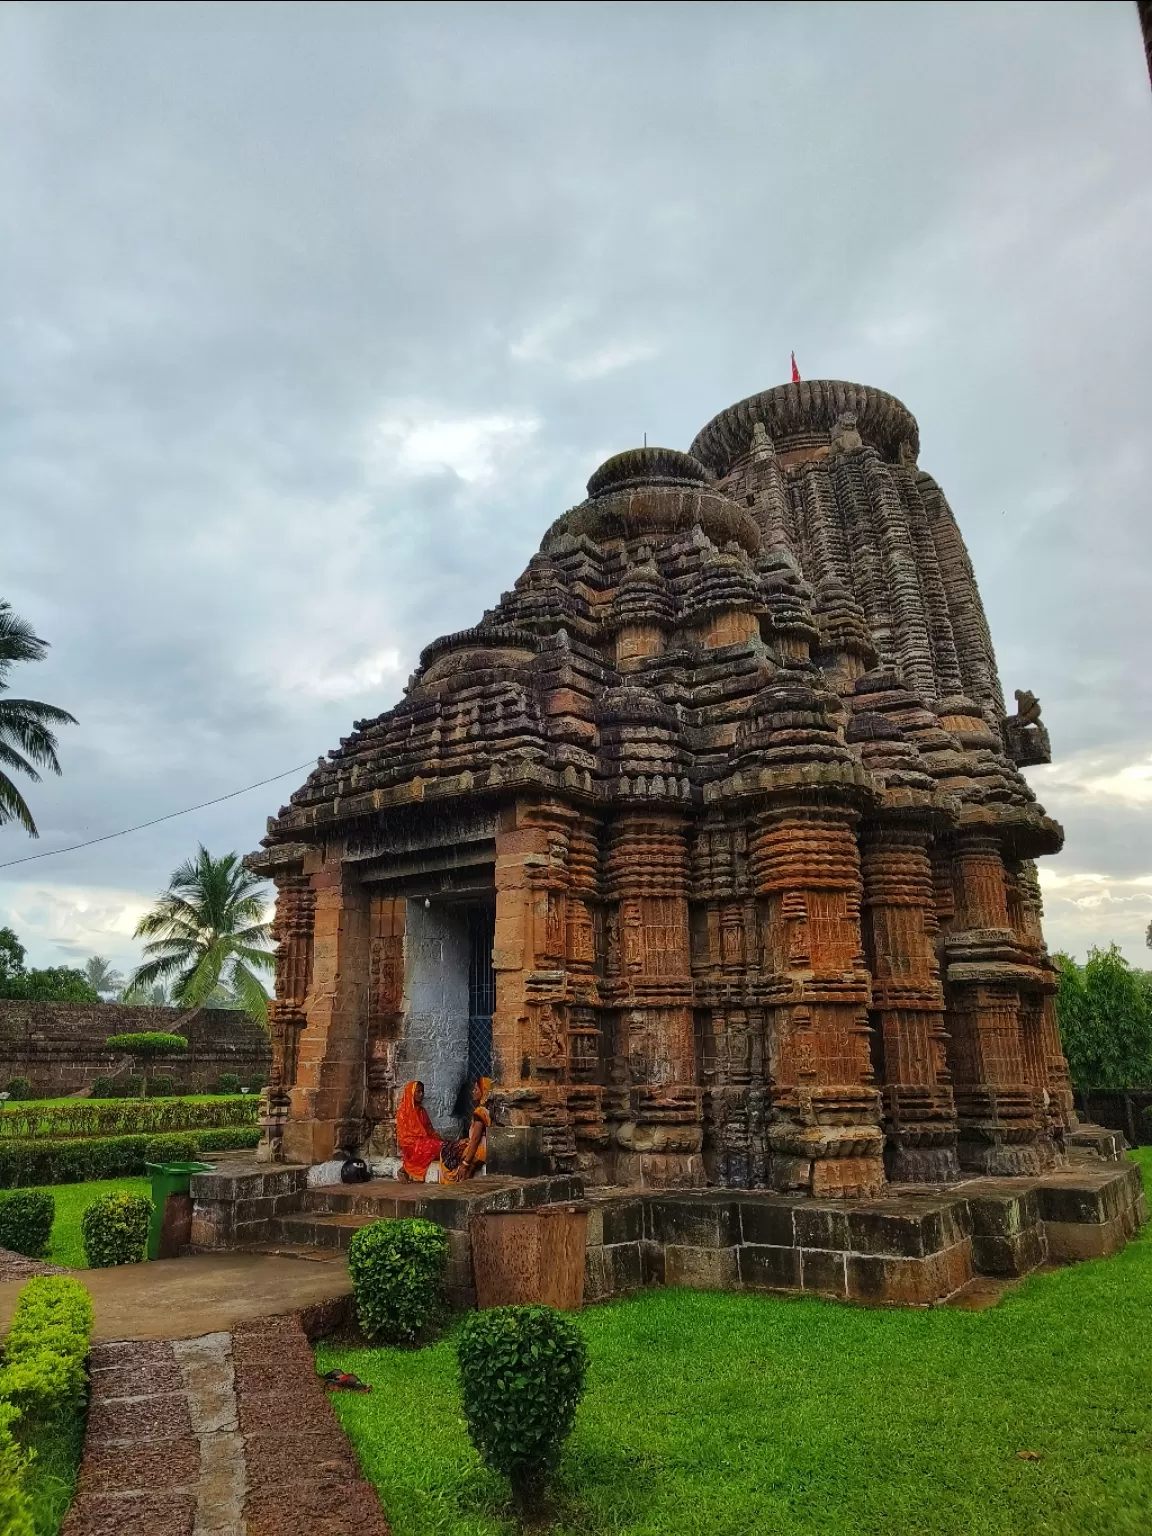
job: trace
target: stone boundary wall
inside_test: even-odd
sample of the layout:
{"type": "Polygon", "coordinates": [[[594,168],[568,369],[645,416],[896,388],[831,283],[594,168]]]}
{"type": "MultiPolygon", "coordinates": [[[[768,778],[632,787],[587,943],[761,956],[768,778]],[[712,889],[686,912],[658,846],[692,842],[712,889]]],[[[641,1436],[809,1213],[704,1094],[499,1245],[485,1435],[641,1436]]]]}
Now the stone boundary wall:
{"type": "Polygon", "coordinates": [[[212,1088],[221,1072],[236,1073],[242,1081],[269,1073],[271,1057],[267,1034],[243,1012],[208,1007],[197,1011],[160,1007],[138,1007],[114,1003],[58,1003],[0,1000],[0,1088],[16,1077],[28,1077],[38,1098],[61,1096],[87,1089],[98,1075],[127,1075],[133,1068],[127,1055],[106,1050],[103,1040],[114,1033],[157,1031],[185,1034],[190,1048],[178,1057],[158,1060],[153,1070],[173,1076],[180,1091],[204,1091],[212,1088]]]}
{"type": "Polygon", "coordinates": [[[1077,1111],[1082,1119],[1104,1127],[1122,1132],[1131,1146],[1152,1145],[1152,1126],[1145,1117],[1145,1112],[1152,1108],[1152,1088],[1126,1090],[1077,1090],[1075,1095],[1077,1111]]]}

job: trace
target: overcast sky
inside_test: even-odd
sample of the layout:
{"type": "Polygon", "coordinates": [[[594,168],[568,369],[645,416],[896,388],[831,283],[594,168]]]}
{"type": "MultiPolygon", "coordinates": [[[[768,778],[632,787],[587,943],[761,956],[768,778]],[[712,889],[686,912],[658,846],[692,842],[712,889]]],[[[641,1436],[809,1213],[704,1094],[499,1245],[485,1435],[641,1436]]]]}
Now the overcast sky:
{"type": "MultiPolygon", "coordinates": [[[[1152,452],[1152,101],[1134,5],[1117,4],[375,4],[172,4],[14,4],[0,8],[0,468],[3,526],[0,591],[52,644],[49,660],[14,677],[14,690],[71,709],[80,723],[61,732],[62,778],[26,788],[42,838],[0,828],[0,863],[98,836],[314,761],[359,719],[394,704],[423,644],[472,622],[512,584],[547,528],[606,455],[647,440],[682,447],[723,406],[786,379],[792,348],[805,376],[853,379],[896,393],[920,420],[923,465],[945,486],[974,559],[1007,688],[1031,687],[1042,699],[1055,761],[1028,776],[1068,831],[1065,853],[1043,864],[1050,945],[1078,953],[1115,938],[1136,965],[1152,964],[1142,936],[1152,913],[1152,678],[1149,643],[1152,452]]],[[[17,928],[35,964],[76,963],[95,950],[132,965],[136,918],[199,839],[215,852],[252,849],[300,773],[216,807],[83,851],[0,869],[0,920],[17,928]]]]}

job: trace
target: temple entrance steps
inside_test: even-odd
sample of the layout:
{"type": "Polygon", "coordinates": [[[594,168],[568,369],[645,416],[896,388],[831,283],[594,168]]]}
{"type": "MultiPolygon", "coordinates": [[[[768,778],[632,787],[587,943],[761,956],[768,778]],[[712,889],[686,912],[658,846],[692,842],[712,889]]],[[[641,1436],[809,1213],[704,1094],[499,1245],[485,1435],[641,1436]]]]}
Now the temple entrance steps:
{"type": "Polygon", "coordinates": [[[375,1220],[419,1215],[446,1228],[450,1245],[447,1291],[454,1306],[474,1306],[471,1223],[479,1215],[583,1200],[589,1212],[585,1266],[585,1300],[604,1300],[656,1284],[803,1293],[880,1305],[933,1305],[958,1295],[979,1276],[1012,1279],[1045,1265],[1107,1256],[1122,1247],[1148,1217],[1138,1165],[1095,1157],[1072,1160],[1060,1171],[1038,1177],[969,1179],[947,1187],[893,1186],[879,1200],[818,1201],[804,1195],[721,1188],[702,1190],[586,1188],[574,1175],[524,1179],[491,1176],[455,1186],[415,1185],[387,1181],[308,1188],[305,1168],[221,1169],[194,1178],[193,1244],[320,1258],[345,1252],[356,1230],[375,1220]]]}

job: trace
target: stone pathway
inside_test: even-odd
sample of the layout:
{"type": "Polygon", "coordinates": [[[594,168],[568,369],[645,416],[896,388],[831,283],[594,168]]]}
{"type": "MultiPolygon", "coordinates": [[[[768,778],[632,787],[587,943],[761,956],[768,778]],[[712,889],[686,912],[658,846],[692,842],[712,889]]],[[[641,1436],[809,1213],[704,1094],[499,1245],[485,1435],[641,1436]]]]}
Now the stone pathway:
{"type": "Polygon", "coordinates": [[[33,1274],[72,1273],[91,1293],[95,1310],[94,1341],[164,1340],[231,1330],[238,1322],[274,1312],[295,1313],[314,1308],[339,1309],[351,1292],[345,1255],[330,1248],[318,1260],[254,1253],[203,1254],[97,1270],[67,1270],[0,1253],[0,1336],[7,1328],[23,1282],[33,1274]]]}
{"type": "Polygon", "coordinates": [[[239,1323],[235,1329],[184,1340],[107,1342],[93,1346],[91,1406],[78,1492],[60,1536],[298,1536],[389,1536],[374,1489],[361,1477],[353,1454],[316,1375],[311,1349],[297,1317],[274,1317],[239,1323]]]}

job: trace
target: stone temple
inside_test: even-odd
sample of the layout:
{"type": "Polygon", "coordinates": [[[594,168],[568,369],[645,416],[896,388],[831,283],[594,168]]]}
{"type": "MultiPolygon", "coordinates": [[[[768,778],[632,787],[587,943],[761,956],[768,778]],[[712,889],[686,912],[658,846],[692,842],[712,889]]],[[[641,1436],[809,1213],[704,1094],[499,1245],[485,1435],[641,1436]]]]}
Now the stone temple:
{"type": "Polygon", "coordinates": [[[757,1188],[832,1199],[877,1196],[890,1183],[944,1184],[968,1176],[1041,1175],[1059,1164],[1076,1117],[1054,1012],[1055,974],[1044,945],[1035,858],[1060,850],[1062,837],[1019,771],[1049,756],[1033,695],[1007,713],[988,626],[962,536],[940,485],[920,466],[917,422],[896,398],[855,384],[820,380],[776,387],[721,411],[684,452],[653,447],[618,454],[591,475],[586,499],[554,521],[519,581],[475,626],[429,644],[398,706],[356,725],[279,813],[249,865],[276,882],[279,953],[263,1157],[306,1166],[344,1149],[389,1153],[397,1094],[407,1078],[423,1078],[434,1123],[450,1129],[465,1075],[494,1076],[493,1172],[579,1174],[590,1185],[757,1188]]]}

